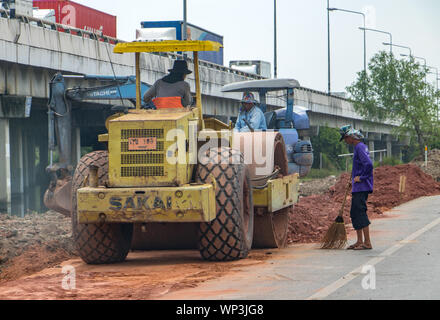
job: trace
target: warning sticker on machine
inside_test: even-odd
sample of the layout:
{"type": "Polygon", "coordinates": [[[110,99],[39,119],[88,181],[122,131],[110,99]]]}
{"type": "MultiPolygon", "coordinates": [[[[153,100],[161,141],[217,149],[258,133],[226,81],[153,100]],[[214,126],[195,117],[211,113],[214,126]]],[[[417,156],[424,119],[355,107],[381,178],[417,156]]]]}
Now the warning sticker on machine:
{"type": "Polygon", "coordinates": [[[128,141],[128,150],[131,151],[141,151],[152,150],[156,150],[157,146],[157,138],[155,137],[148,137],[146,138],[129,138],[128,141]]]}

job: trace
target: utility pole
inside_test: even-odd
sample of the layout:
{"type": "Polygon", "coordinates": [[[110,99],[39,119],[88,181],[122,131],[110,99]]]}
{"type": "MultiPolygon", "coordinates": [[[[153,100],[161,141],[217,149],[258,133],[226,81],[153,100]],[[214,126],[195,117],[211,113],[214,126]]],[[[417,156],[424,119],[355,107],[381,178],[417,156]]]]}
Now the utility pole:
{"type": "Polygon", "coordinates": [[[338,8],[328,8],[327,11],[338,11],[355,14],[362,15],[363,19],[363,23],[364,27],[360,30],[363,30],[364,53],[364,69],[365,75],[367,71],[366,68],[366,17],[364,13],[362,12],[357,11],[349,10],[338,8]]]}
{"type": "Polygon", "coordinates": [[[274,0],[274,78],[277,78],[277,10],[276,6],[277,6],[276,0],[274,0]]]}
{"type": "MultiPolygon", "coordinates": [[[[437,94],[439,89],[438,86],[438,82],[440,79],[438,76],[439,76],[438,68],[429,66],[425,66],[430,69],[435,69],[437,73],[429,72],[428,73],[437,75],[436,76],[436,92],[437,94]]],[[[438,98],[436,98],[437,117],[437,122],[439,119],[439,105],[438,98]]]]}
{"type": "MultiPolygon", "coordinates": [[[[187,41],[187,0],[183,0],[183,35],[183,40],[187,41]]],[[[186,60],[187,56],[187,54],[185,53],[183,53],[183,59],[186,60]]]]}
{"type": "Polygon", "coordinates": [[[390,43],[389,41],[390,49],[390,54],[392,54],[392,48],[393,44],[392,39],[392,34],[388,32],[376,29],[361,27],[358,29],[376,32],[386,34],[390,37],[390,43]]]}
{"type": "Polygon", "coordinates": [[[327,0],[327,12],[328,30],[328,93],[330,96],[331,92],[331,73],[330,56],[330,19],[329,21],[330,15],[329,4],[329,0],[327,0]]]}
{"type": "Polygon", "coordinates": [[[412,57],[412,51],[410,47],[399,45],[391,43],[388,43],[384,42],[383,45],[389,46],[402,48],[410,50],[409,51],[409,56],[412,57]]]}
{"type": "Polygon", "coordinates": [[[183,26],[184,31],[183,34],[183,40],[187,40],[187,0],[183,0],[183,19],[184,17],[183,26]]]}

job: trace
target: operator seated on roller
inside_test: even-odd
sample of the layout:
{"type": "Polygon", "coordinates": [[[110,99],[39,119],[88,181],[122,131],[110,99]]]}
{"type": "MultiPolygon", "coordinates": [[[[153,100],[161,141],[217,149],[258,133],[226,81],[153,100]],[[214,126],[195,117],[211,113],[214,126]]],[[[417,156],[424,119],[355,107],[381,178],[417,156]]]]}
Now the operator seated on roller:
{"type": "Polygon", "coordinates": [[[174,108],[181,108],[189,106],[191,103],[190,85],[184,81],[187,75],[193,73],[188,68],[186,60],[176,60],[174,63],[173,68],[168,70],[170,73],[161,79],[157,80],[144,95],[143,99],[146,105],[150,104],[152,101],[157,109],[174,108]]]}
{"type": "Polygon", "coordinates": [[[247,132],[260,131],[267,130],[266,120],[262,111],[257,105],[259,103],[255,99],[252,93],[245,92],[243,95],[242,104],[234,129],[235,132],[247,132]]]}

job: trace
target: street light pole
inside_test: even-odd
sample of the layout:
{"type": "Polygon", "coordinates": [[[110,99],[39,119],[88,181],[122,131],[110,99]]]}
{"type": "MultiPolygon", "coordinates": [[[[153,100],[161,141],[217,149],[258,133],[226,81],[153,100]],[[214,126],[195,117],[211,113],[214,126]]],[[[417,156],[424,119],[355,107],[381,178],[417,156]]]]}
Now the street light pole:
{"type": "Polygon", "coordinates": [[[274,0],[274,78],[277,78],[277,11],[276,4],[277,6],[276,0],[274,0]]]}
{"type": "MultiPolygon", "coordinates": [[[[439,72],[438,74],[438,69],[436,68],[435,67],[436,71],[436,89],[437,93],[436,91],[437,94],[439,89],[438,83],[440,80],[440,78],[438,76],[439,72]]],[[[438,107],[438,103],[437,104],[437,109],[438,107]]],[[[438,101],[438,97],[437,100],[438,101]]]]}
{"type": "Polygon", "coordinates": [[[438,77],[439,73],[438,72],[438,68],[424,65],[428,68],[431,69],[435,69],[436,71],[435,73],[433,72],[427,72],[430,74],[434,74],[436,75],[436,91],[438,91],[438,82],[439,78],[438,77]]]}
{"type": "Polygon", "coordinates": [[[412,56],[412,52],[410,47],[399,45],[394,44],[390,43],[388,43],[384,42],[383,45],[387,45],[387,46],[389,45],[394,47],[398,47],[408,49],[410,53],[409,55],[412,56]]]}
{"type": "MultiPolygon", "coordinates": [[[[187,29],[187,0],[183,0],[183,35],[183,40],[188,40],[187,29]]],[[[185,51],[183,54],[183,60],[186,60],[187,58],[187,54],[185,51]]]]}
{"type": "MultiPolygon", "coordinates": [[[[425,58],[416,56],[412,56],[414,58],[419,59],[424,61],[424,66],[426,70],[427,65],[426,60],[425,58]]],[[[399,54],[404,57],[409,57],[407,56],[409,55],[403,54],[399,54]]],[[[427,83],[427,77],[425,73],[425,83],[427,83]]],[[[410,57],[411,57],[411,55],[409,56],[410,57]]]]}
{"type": "Polygon", "coordinates": [[[184,30],[183,35],[183,40],[187,40],[187,0],[183,0],[183,18],[184,16],[183,26],[184,30]]]}
{"type": "MultiPolygon", "coordinates": [[[[438,68],[429,66],[425,66],[430,69],[435,69],[436,71],[435,76],[436,74],[436,95],[438,92],[438,81],[440,80],[438,76],[438,68]]],[[[436,99],[437,101],[437,121],[439,118],[439,111],[438,98],[436,99]]],[[[433,74],[435,73],[432,72],[427,72],[433,74]]]]}
{"type": "Polygon", "coordinates": [[[330,54],[330,15],[329,0],[327,0],[327,13],[328,31],[328,93],[330,96],[331,92],[331,73],[330,54]]]}
{"type": "Polygon", "coordinates": [[[434,74],[436,75],[436,89],[438,92],[438,80],[440,80],[438,77],[439,73],[438,72],[438,68],[429,66],[426,67],[430,69],[434,69],[436,70],[435,74],[434,72],[429,72],[427,73],[434,74]]]}
{"type": "Polygon", "coordinates": [[[406,54],[400,54],[401,56],[406,57],[411,57],[425,61],[424,62],[424,66],[427,67],[426,59],[422,57],[408,55],[406,54]]]}
{"type": "MultiPolygon", "coordinates": [[[[430,72],[427,73],[436,74],[436,79],[439,80],[437,79],[438,77],[438,68],[429,66],[426,66],[426,63],[425,66],[430,69],[435,69],[436,71],[436,73],[430,72]]],[[[437,91],[438,89],[438,81],[437,82],[437,91]]]]}
{"type": "Polygon", "coordinates": [[[361,12],[343,9],[337,8],[329,8],[326,10],[331,11],[341,11],[343,12],[355,14],[362,15],[363,19],[363,24],[364,42],[364,71],[366,75],[366,19],[365,14],[361,12]]]}
{"type": "Polygon", "coordinates": [[[376,32],[385,34],[389,35],[390,39],[390,52],[392,55],[392,34],[388,32],[376,29],[366,28],[359,27],[361,28],[358,29],[364,30],[376,32]]]}
{"type": "MultiPolygon", "coordinates": [[[[437,122],[439,119],[439,108],[438,97],[437,100],[437,122]]],[[[437,92],[436,92],[438,95],[438,81],[440,81],[440,78],[438,78],[438,73],[437,71],[436,86],[437,92]]]]}

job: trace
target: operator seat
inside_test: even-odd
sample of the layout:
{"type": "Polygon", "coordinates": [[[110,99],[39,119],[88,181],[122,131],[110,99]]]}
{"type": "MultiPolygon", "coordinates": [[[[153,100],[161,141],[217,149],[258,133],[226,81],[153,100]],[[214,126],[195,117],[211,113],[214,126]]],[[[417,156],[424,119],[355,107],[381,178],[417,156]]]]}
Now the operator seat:
{"type": "Polygon", "coordinates": [[[277,117],[275,111],[271,111],[264,113],[264,115],[266,122],[267,129],[276,129],[277,117]]]}

